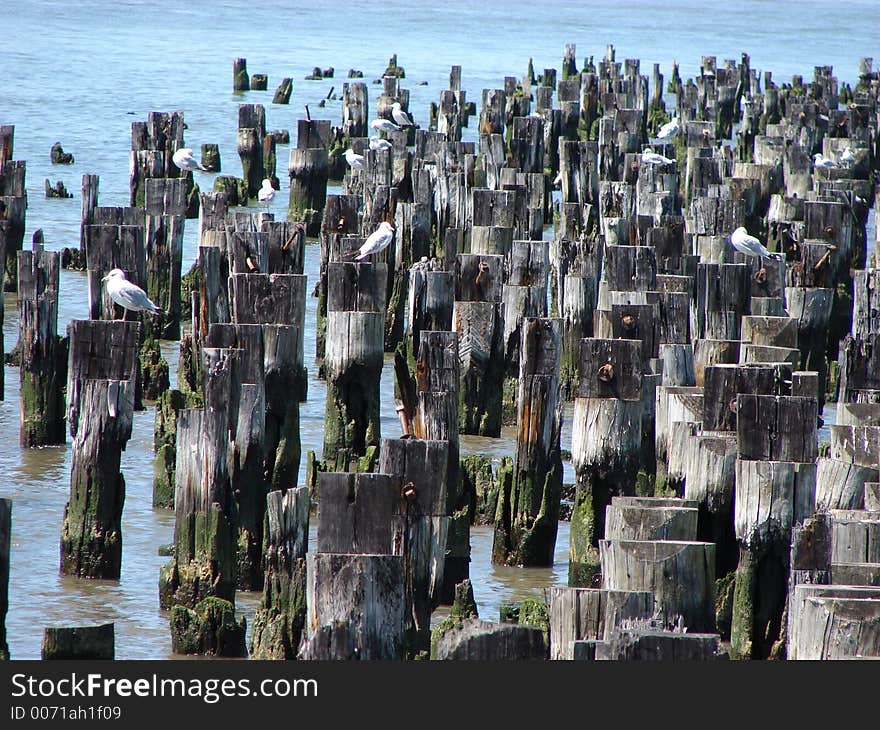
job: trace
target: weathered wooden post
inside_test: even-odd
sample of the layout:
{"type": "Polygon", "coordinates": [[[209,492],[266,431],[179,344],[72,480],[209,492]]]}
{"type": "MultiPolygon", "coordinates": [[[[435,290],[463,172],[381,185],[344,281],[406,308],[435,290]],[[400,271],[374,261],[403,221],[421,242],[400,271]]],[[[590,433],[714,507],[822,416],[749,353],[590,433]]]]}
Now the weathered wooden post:
{"type": "Polygon", "coordinates": [[[322,473],[319,478],[317,547],[307,554],[307,635],[298,656],[305,659],[399,659],[405,653],[405,556],[392,554],[392,518],[396,503],[401,499],[399,478],[383,474],[322,473]]]}
{"type": "Polygon", "coordinates": [[[264,535],[264,579],[263,596],[254,618],[249,655],[255,659],[294,659],[305,629],[306,554],[308,549],[310,491],[304,486],[293,489],[271,491],[267,497],[266,522],[267,528],[264,535]]]}
{"type": "Polygon", "coordinates": [[[143,209],[145,201],[145,181],[150,178],[179,177],[191,177],[191,172],[179,170],[172,160],[173,153],[184,146],[184,120],[182,112],[177,111],[172,113],[154,112],[148,113],[146,122],[132,122],[131,129],[130,175],[129,181],[130,189],[129,206],[143,209]]]}
{"type": "Polygon", "coordinates": [[[459,416],[461,433],[499,437],[501,426],[503,367],[503,326],[501,313],[503,257],[499,256],[459,254],[456,260],[456,284],[453,317],[453,329],[458,333],[458,354],[460,362],[459,416]]]}
{"type": "Polygon", "coordinates": [[[262,104],[240,104],[238,110],[237,149],[242,165],[243,178],[247,186],[247,190],[249,198],[255,198],[266,175],[264,160],[264,140],[266,133],[265,110],[262,104]]]}
{"type": "Polygon", "coordinates": [[[360,203],[360,197],[356,195],[328,195],[326,201],[320,231],[320,250],[321,260],[317,287],[316,338],[316,357],[319,361],[324,358],[325,350],[328,280],[328,267],[331,261],[338,262],[343,260],[342,238],[346,236],[355,236],[359,230],[358,210],[360,203]]]}
{"type": "Polygon", "coordinates": [[[570,544],[569,586],[591,586],[599,565],[597,550],[600,538],[604,535],[605,509],[613,495],[633,494],[640,461],[642,408],[642,343],[638,340],[610,340],[587,338],[580,342],[580,378],[573,417],[572,444],[572,461],[577,474],[575,501],[572,517],[570,544]]]}
{"type": "Polygon", "coordinates": [[[250,90],[250,78],[247,71],[245,58],[233,58],[233,90],[236,92],[246,91],[250,90]]]}
{"type": "Polygon", "coordinates": [[[562,408],[559,396],[559,370],[562,322],[558,319],[527,318],[523,320],[521,337],[517,421],[517,444],[511,485],[501,489],[496,517],[492,562],[527,566],[552,565],[556,539],[562,482],[562,466],[559,443],[562,420],[562,408]]]}
{"type": "Polygon", "coordinates": [[[13,290],[17,282],[16,268],[17,264],[17,252],[22,250],[25,231],[25,223],[27,204],[27,198],[25,182],[26,162],[13,160],[14,125],[1,125],[0,130],[0,183],[0,249],[0,253],[4,252],[4,290],[13,290]]]}
{"type": "Polygon", "coordinates": [[[60,253],[43,251],[42,234],[38,229],[34,236],[33,251],[19,251],[18,274],[18,298],[20,329],[20,377],[21,419],[20,444],[29,447],[65,443],[65,402],[64,391],[67,375],[68,340],[57,335],[60,253]]]}
{"type": "Polygon", "coordinates": [[[412,624],[414,635],[411,640],[412,649],[428,650],[430,643],[430,620],[432,611],[440,602],[443,585],[445,554],[450,518],[447,511],[447,478],[449,466],[449,443],[445,441],[429,441],[418,439],[383,439],[381,443],[378,473],[395,475],[400,483],[403,497],[396,504],[392,518],[392,553],[404,557],[405,589],[408,617],[407,622],[412,624]]]}
{"type": "Polygon", "coordinates": [[[231,417],[237,417],[237,410],[228,407],[238,401],[239,387],[234,375],[238,351],[202,348],[203,368],[204,407],[179,410],[177,421],[177,458],[175,496],[175,533],[172,560],[161,569],[159,590],[161,608],[170,608],[176,604],[193,608],[205,598],[213,597],[233,603],[236,581],[237,519],[235,501],[230,487],[227,454],[229,449],[231,417]]]}
{"type": "Polygon", "coordinates": [[[290,188],[288,212],[289,219],[306,222],[308,236],[317,236],[321,228],[321,223],[327,195],[327,183],[329,175],[329,160],[328,153],[330,133],[330,120],[305,120],[299,119],[298,123],[297,138],[297,146],[290,149],[289,166],[290,188]]]}
{"type": "Polygon", "coordinates": [[[11,526],[12,500],[0,497],[0,662],[10,658],[7,640],[6,623],[6,618],[8,610],[8,593],[10,569],[11,526]]]}
{"type": "Polygon", "coordinates": [[[145,214],[146,292],[163,312],[152,325],[147,319],[147,338],[178,340],[180,336],[181,300],[181,274],[184,230],[187,208],[185,182],[182,178],[158,178],[145,181],[145,214]]]}
{"type": "Polygon", "coordinates": [[[816,488],[816,443],[817,404],[816,397],[741,395],[736,400],[738,456],[735,501],[735,524],[740,553],[736,574],[731,632],[731,653],[734,658],[766,658],[784,650],[784,611],[787,601],[792,527],[812,515],[816,488]]]}
{"type": "Polygon", "coordinates": [[[96,626],[64,627],[45,628],[41,646],[41,660],[110,660],[115,659],[115,627],[114,622],[96,626]]]}
{"type": "Polygon", "coordinates": [[[89,578],[119,579],[122,554],[122,528],[121,521],[126,483],[120,469],[121,453],[131,435],[140,324],[134,322],[75,320],[70,324],[70,349],[67,386],[68,402],[68,420],[73,441],[70,499],[65,508],[61,537],[61,571],[66,574],[89,578]]]}
{"type": "Polygon", "coordinates": [[[384,264],[347,262],[328,264],[328,312],[326,350],[324,364],[327,387],[326,412],[323,452],[324,462],[336,465],[336,470],[347,470],[350,458],[355,455],[364,455],[369,446],[378,446],[380,435],[379,404],[379,385],[384,356],[385,291],[387,268],[384,264]]]}
{"type": "Polygon", "coordinates": [[[347,82],[342,84],[342,132],[346,139],[368,136],[369,101],[366,84],[362,82],[347,82]]]}

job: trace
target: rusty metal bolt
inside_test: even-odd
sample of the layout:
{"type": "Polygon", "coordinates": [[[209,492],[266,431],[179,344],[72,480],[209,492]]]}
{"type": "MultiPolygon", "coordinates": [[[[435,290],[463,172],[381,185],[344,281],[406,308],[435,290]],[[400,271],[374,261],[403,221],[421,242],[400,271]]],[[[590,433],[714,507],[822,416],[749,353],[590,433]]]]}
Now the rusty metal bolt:
{"type": "Polygon", "coordinates": [[[735,396],[729,403],[728,406],[729,410],[733,413],[737,413],[737,401],[735,396]]]}
{"type": "Polygon", "coordinates": [[[767,278],[767,274],[766,270],[763,266],[762,268],[755,272],[753,277],[755,282],[761,284],[765,283],[767,278]]]}
{"type": "Polygon", "coordinates": [[[639,164],[637,160],[633,160],[631,163],[631,169],[636,172],[639,168],[639,164]]]}
{"type": "Polygon", "coordinates": [[[614,368],[612,363],[608,362],[603,365],[599,368],[597,376],[600,381],[607,383],[611,382],[615,376],[614,368]]]}
{"type": "Polygon", "coordinates": [[[635,329],[636,325],[636,319],[631,313],[627,313],[622,316],[621,321],[622,325],[625,330],[631,330],[635,329]]]}
{"type": "Polygon", "coordinates": [[[417,493],[414,486],[413,482],[410,481],[403,486],[401,490],[401,497],[405,499],[411,503],[415,501],[417,497],[417,493]]]}
{"type": "Polygon", "coordinates": [[[344,217],[340,217],[338,220],[337,225],[337,230],[341,230],[345,227],[346,223],[346,219],[344,217]]]}
{"type": "Polygon", "coordinates": [[[832,226],[826,226],[824,230],[824,233],[829,236],[831,236],[834,234],[834,230],[832,226]]]}

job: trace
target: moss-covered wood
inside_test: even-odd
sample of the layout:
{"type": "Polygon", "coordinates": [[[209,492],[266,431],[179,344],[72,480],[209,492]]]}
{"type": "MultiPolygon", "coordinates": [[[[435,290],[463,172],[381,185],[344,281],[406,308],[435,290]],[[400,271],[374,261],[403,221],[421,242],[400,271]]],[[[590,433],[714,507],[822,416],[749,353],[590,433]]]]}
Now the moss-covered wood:
{"type": "Polygon", "coordinates": [[[227,657],[247,657],[247,650],[245,644],[246,620],[243,616],[240,621],[236,621],[233,603],[214,597],[209,597],[201,601],[192,609],[176,604],[171,611],[172,651],[177,654],[208,655],[227,657]]]}
{"type": "Polygon", "coordinates": [[[79,627],[54,627],[45,629],[41,646],[41,660],[110,660],[115,659],[115,627],[113,623],[108,623],[103,625],[79,627]]]}
{"type": "Polygon", "coordinates": [[[42,248],[42,232],[38,230],[34,237],[34,251],[20,252],[18,269],[19,315],[21,332],[19,353],[21,414],[20,444],[29,447],[64,443],[66,430],[64,389],[67,377],[68,340],[56,335],[57,327],[60,255],[55,252],[45,252],[42,248]]]}
{"type": "Polygon", "coordinates": [[[288,490],[270,492],[267,498],[266,525],[264,531],[263,596],[254,618],[251,637],[250,652],[252,657],[258,659],[294,659],[305,627],[306,611],[306,570],[305,557],[308,547],[308,530],[310,497],[306,486],[288,490]]]}
{"type": "Polygon", "coordinates": [[[172,510],[174,506],[177,426],[177,415],[181,409],[198,407],[201,403],[201,396],[190,391],[185,393],[176,389],[169,389],[161,393],[156,403],[156,409],[154,433],[154,454],[153,506],[172,510]]]}

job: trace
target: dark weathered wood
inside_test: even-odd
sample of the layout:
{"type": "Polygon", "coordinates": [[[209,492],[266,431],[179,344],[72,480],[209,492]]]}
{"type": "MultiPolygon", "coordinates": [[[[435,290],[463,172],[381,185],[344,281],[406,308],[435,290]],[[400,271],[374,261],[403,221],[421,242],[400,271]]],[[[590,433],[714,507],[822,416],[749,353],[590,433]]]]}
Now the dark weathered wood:
{"type": "Polygon", "coordinates": [[[422,648],[428,648],[430,641],[430,620],[432,611],[440,602],[443,583],[446,545],[450,519],[448,515],[448,495],[449,443],[442,441],[428,441],[417,439],[382,439],[378,472],[395,475],[405,496],[396,503],[392,520],[392,552],[396,555],[403,555],[405,560],[405,585],[409,617],[416,635],[416,644],[422,648]]]}
{"type": "Polygon", "coordinates": [[[308,235],[317,236],[321,229],[321,223],[327,195],[327,183],[329,175],[328,141],[329,133],[329,120],[298,120],[298,122],[297,146],[290,149],[288,172],[290,179],[290,189],[288,209],[289,217],[306,222],[308,235]]]}
{"type": "Polygon", "coordinates": [[[35,236],[33,252],[19,252],[18,275],[18,301],[20,328],[20,383],[21,417],[20,444],[29,447],[65,443],[65,404],[64,389],[67,377],[67,340],[57,335],[60,254],[43,251],[42,235],[39,230],[35,236]]]}
{"type": "Polygon", "coordinates": [[[110,660],[115,659],[115,623],[102,624],[104,625],[63,628],[45,628],[41,648],[41,660],[110,660]]]}
{"type": "Polygon", "coordinates": [[[817,463],[818,470],[815,502],[817,510],[841,510],[871,508],[865,503],[866,485],[878,479],[878,470],[876,466],[865,466],[847,460],[820,458],[817,463]]]}
{"type": "Polygon", "coordinates": [[[266,514],[266,530],[264,538],[264,576],[263,597],[254,617],[249,655],[256,659],[294,659],[305,629],[306,554],[308,549],[309,521],[309,494],[307,486],[293,489],[272,491],[267,495],[266,514]]]}
{"type": "MultiPolygon", "coordinates": [[[[462,433],[499,437],[501,428],[502,386],[504,373],[503,354],[503,323],[500,304],[490,301],[461,301],[457,299],[454,304],[452,328],[458,335],[458,356],[460,363],[459,410],[459,428],[462,433]]],[[[476,279],[476,288],[481,285],[476,279]]]]}
{"type": "Polygon", "coordinates": [[[404,651],[404,629],[406,610],[404,587],[404,557],[395,555],[352,555],[309,552],[306,557],[307,567],[307,636],[298,654],[300,659],[401,659],[404,651]]]}
{"type": "Polygon", "coordinates": [[[527,318],[523,320],[521,336],[517,417],[517,441],[513,476],[509,489],[505,487],[500,491],[493,546],[493,562],[528,566],[553,564],[562,482],[562,466],[559,442],[562,421],[558,378],[561,344],[561,319],[527,318]]]}
{"type": "Polygon", "coordinates": [[[738,448],[738,458],[743,459],[795,462],[813,462],[817,457],[818,448],[816,432],[817,420],[817,404],[815,398],[788,396],[770,396],[738,394],[736,401],[738,448]]]}

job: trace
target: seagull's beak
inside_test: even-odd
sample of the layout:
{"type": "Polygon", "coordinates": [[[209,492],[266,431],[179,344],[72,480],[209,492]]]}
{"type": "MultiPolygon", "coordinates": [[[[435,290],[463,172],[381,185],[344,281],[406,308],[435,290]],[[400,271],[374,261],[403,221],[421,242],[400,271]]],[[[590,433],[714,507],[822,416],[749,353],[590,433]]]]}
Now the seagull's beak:
{"type": "Polygon", "coordinates": [[[108,274],[103,277],[102,276],[102,281],[107,281],[109,277],[109,274],[108,274]]]}

